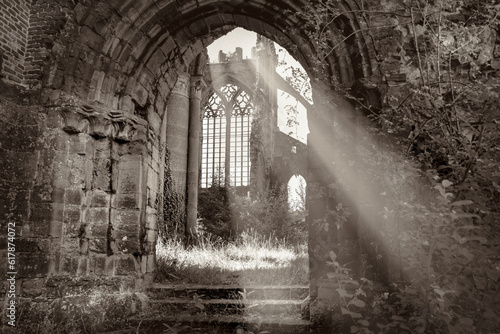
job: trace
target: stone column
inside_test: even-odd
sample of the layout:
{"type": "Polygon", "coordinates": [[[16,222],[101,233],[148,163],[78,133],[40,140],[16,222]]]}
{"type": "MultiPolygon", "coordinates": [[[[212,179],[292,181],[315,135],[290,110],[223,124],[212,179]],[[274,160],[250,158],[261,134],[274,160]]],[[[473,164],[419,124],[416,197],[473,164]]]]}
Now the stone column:
{"type": "Polygon", "coordinates": [[[200,136],[201,120],[200,116],[201,110],[201,77],[194,77],[191,79],[190,102],[189,129],[189,141],[187,180],[187,211],[186,234],[188,240],[195,237],[197,224],[198,183],[199,175],[199,152],[200,136]]]}
{"type": "Polygon", "coordinates": [[[175,184],[179,187],[179,191],[183,189],[185,190],[187,166],[188,136],[189,124],[189,97],[188,93],[189,87],[189,75],[185,73],[180,74],[169,98],[167,106],[167,127],[166,144],[170,159],[170,166],[175,184]]]}
{"type": "Polygon", "coordinates": [[[166,223],[176,229],[185,227],[185,212],[186,208],[185,204],[186,188],[188,144],[189,122],[189,96],[188,92],[190,84],[188,73],[180,73],[168,100],[167,107],[166,152],[168,159],[168,166],[171,177],[165,182],[170,183],[167,188],[169,193],[165,194],[166,200],[173,204],[171,219],[175,220],[166,223]]]}

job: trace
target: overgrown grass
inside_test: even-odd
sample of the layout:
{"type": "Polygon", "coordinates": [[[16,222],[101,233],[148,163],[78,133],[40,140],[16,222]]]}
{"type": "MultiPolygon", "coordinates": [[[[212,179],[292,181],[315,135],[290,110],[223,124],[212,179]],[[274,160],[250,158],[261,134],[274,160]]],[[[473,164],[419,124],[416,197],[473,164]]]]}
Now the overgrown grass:
{"type": "Polygon", "coordinates": [[[156,280],[160,282],[172,282],[213,285],[226,284],[256,284],[275,285],[308,284],[308,268],[307,245],[303,244],[291,244],[284,239],[280,239],[273,236],[265,237],[253,231],[243,232],[235,241],[224,241],[207,236],[200,237],[198,244],[186,249],[181,241],[175,240],[168,240],[157,245],[157,263],[156,280]]]}

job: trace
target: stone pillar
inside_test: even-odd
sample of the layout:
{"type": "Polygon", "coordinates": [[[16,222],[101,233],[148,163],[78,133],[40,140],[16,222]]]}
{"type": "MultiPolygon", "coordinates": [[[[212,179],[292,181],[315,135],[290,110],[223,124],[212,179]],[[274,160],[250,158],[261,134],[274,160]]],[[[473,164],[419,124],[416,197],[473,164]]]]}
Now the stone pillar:
{"type": "Polygon", "coordinates": [[[186,189],[188,144],[189,122],[189,88],[190,84],[189,79],[189,75],[185,73],[181,73],[178,77],[177,81],[171,93],[167,103],[166,153],[168,157],[167,165],[170,169],[167,173],[171,177],[165,181],[169,183],[166,188],[168,193],[165,194],[165,199],[175,206],[171,208],[173,213],[169,219],[173,219],[177,221],[167,221],[168,226],[185,229],[185,213],[186,207],[185,203],[186,189]]]}
{"type": "Polygon", "coordinates": [[[187,173],[187,211],[186,234],[188,240],[195,236],[197,224],[198,185],[199,175],[199,158],[201,118],[201,78],[197,77],[193,77],[191,80],[190,101],[189,132],[188,170],[187,173]]]}
{"type": "Polygon", "coordinates": [[[185,190],[186,185],[187,165],[188,140],[189,122],[189,75],[185,73],[180,74],[169,98],[167,106],[167,130],[166,143],[170,161],[170,166],[174,182],[180,191],[185,190]]]}

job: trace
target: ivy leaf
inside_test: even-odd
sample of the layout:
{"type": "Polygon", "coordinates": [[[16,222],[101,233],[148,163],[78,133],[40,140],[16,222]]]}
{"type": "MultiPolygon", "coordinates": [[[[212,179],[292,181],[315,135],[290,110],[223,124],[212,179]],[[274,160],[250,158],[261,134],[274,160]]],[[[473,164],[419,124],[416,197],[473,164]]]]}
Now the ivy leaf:
{"type": "Polygon", "coordinates": [[[454,184],[448,180],[447,181],[446,179],[441,182],[441,183],[444,188],[448,187],[454,184]]]}
{"type": "Polygon", "coordinates": [[[362,318],[362,315],[359,313],[350,311],[347,309],[342,307],[341,310],[342,314],[345,315],[350,315],[353,319],[357,319],[362,318]]]}
{"type": "Polygon", "coordinates": [[[352,298],[353,296],[354,295],[349,293],[343,288],[339,288],[335,290],[339,293],[340,297],[345,298],[352,298]]]}
{"type": "Polygon", "coordinates": [[[357,321],[357,323],[363,326],[367,327],[369,326],[369,322],[367,320],[361,319],[357,321]]]}
{"type": "Polygon", "coordinates": [[[355,298],[349,302],[349,305],[351,305],[351,304],[356,306],[360,308],[361,308],[365,307],[366,303],[363,301],[357,298],[355,298]]]}
{"type": "Polygon", "coordinates": [[[481,243],[482,244],[486,244],[488,241],[486,237],[481,237],[477,236],[475,237],[468,237],[464,238],[465,241],[463,242],[473,241],[477,241],[481,243]]]}
{"type": "Polygon", "coordinates": [[[459,200],[461,201],[456,201],[450,204],[450,205],[455,206],[459,206],[470,205],[474,203],[473,201],[469,200],[459,200]]]}
{"type": "Polygon", "coordinates": [[[439,295],[441,299],[442,299],[445,294],[445,292],[439,288],[434,288],[434,292],[439,295]]]}

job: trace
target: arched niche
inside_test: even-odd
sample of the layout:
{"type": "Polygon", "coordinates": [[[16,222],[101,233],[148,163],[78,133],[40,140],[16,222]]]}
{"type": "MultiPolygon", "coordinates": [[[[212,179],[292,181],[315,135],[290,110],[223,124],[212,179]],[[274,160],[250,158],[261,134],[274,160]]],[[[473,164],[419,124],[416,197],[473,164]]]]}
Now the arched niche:
{"type": "Polygon", "coordinates": [[[297,211],[306,210],[306,189],[307,185],[306,180],[302,175],[298,174],[296,175],[292,175],[289,180],[287,184],[288,203],[290,210],[297,211]]]}

